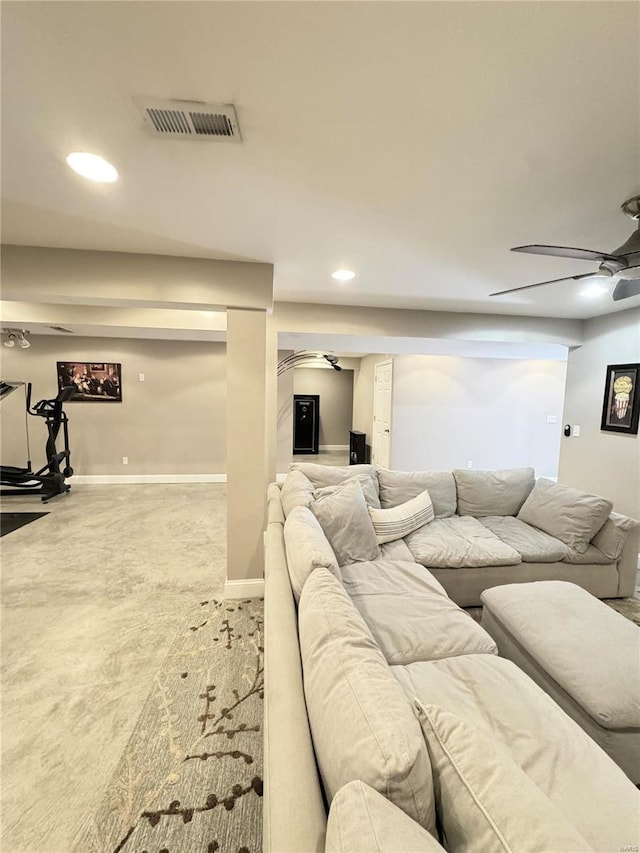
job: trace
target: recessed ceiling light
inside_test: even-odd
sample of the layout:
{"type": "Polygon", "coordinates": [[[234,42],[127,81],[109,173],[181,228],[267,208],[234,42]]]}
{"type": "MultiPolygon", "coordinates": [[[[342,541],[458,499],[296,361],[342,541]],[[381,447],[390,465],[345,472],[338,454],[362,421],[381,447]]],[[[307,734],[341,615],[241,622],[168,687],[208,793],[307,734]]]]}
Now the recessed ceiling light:
{"type": "Polygon", "coordinates": [[[599,296],[607,292],[607,288],[601,286],[596,284],[593,284],[580,291],[580,295],[584,297],[590,298],[594,298],[599,296]]]}
{"type": "Polygon", "coordinates": [[[355,277],[355,272],[345,269],[339,269],[332,273],[331,276],[334,279],[340,281],[349,281],[355,277]]]}
{"type": "Polygon", "coordinates": [[[113,182],[117,180],[118,176],[117,170],[109,163],[101,157],[94,154],[83,152],[75,152],[69,154],[66,159],[67,164],[76,172],[86,178],[98,182],[113,182]]]}

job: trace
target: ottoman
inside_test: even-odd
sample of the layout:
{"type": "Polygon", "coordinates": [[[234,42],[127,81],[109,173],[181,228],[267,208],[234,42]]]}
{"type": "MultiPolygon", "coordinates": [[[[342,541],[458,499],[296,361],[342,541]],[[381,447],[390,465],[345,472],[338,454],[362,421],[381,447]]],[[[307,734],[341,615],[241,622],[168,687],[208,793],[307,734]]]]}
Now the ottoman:
{"type": "Polygon", "coordinates": [[[542,581],[493,587],[481,594],[483,605],[482,625],[496,642],[500,655],[513,661],[558,703],[608,754],[636,785],[640,782],[640,628],[576,585],[562,581],[542,581]]]}

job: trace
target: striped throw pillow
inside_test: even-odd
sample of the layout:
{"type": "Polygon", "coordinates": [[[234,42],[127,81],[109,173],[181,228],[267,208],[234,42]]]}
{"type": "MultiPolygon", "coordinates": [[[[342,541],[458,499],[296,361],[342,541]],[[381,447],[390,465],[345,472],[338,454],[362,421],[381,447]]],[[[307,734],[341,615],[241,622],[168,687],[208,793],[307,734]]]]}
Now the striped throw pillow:
{"type": "Polygon", "coordinates": [[[420,494],[400,505],[386,509],[368,508],[378,542],[381,544],[402,538],[433,520],[435,515],[429,491],[425,490],[420,494]]]}

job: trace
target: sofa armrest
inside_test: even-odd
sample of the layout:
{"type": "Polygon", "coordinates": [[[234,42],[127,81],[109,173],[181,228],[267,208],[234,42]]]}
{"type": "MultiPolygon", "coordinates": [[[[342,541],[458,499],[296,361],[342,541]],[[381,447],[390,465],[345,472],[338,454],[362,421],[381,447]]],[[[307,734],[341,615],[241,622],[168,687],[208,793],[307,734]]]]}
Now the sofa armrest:
{"type": "Polygon", "coordinates": [[[282,523],[272,522],[267,525],[265,561],[265,679],[264,758],[263,853],[323,853],[326,828],[326,811],[314,755],[304,696],[295,604],[287,570],[282,523]]]}
{"type": "Polygon", "coordinates": [[[622,552],[618,560],[617,565],[619,579],[618,582],[618,596],[623,597],[628,597],[633,595],[635,590],[638,567],[638,561],[640,549],[640,523],[636,522],[635,526],[628,532],[624,542],[622,552]]]}

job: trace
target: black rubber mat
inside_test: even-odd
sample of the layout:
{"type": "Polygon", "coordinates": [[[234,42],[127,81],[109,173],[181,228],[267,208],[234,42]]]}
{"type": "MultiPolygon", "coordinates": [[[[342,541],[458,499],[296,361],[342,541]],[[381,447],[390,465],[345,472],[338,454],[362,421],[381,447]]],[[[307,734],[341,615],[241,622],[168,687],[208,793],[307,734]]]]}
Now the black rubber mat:
{"type": "Polygon", "coordinates": [[[0,515],[0,538],[9,533],[14,531],[48,514],[47,512],[19,512],[21,513],[2,512],[0,515]]]}

